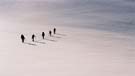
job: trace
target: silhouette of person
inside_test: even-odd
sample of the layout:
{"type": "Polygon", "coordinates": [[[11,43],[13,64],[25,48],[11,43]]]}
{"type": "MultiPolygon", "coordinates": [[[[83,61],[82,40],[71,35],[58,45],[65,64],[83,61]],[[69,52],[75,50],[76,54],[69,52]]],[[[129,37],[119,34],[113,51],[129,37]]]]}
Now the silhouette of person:
{"type": "Polygon", "coordinates": [[[49,32],[50,37],[52,34],[51,29],[49,32]]]}
{"type": "Polygon", "coordinates": [[[35,37],[36,37],[33,33],[32,38],[33,43],[35,41],[35,37]]]}
{"type": "Polygon", "coordinates": [[[56,28],[53,29],[54,34],[56,34],[56,28]]]}
{"type": "Polygon", "coordinates": [[[21,39],[23,44],[24,42],[25,38],[23,34],[21,34],[21,39]]]}
{"type": "Polygon", "coordinates": [[[44,31],[43,33],[42,31],[42,37],[44,40],[45,35],[44,31]]]}

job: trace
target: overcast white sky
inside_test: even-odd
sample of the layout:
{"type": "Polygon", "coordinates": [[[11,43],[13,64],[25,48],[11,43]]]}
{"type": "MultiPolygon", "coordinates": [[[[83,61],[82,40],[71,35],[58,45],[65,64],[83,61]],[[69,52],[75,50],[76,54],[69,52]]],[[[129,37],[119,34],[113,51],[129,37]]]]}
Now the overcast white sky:
{"type": "Polygon", "coordinates": [[[26,23],[30,23],[45,24],[49,25],[50,24],[57,25],[81,27],[96,28],[106,30],[116,31],[127,32],[133,32],[135,28],[135,0],[0,0],[0,14],[2,22],[4,20],[10,19],[8,20],[14,20],[21,23],[21,22],[26,23]]]}

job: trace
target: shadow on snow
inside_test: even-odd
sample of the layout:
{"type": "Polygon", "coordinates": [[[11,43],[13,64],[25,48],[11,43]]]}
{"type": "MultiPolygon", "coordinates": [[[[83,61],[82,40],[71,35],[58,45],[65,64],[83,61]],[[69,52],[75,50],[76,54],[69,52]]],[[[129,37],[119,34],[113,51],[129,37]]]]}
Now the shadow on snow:
{"type": "Polygon", "coordinates": [[[63,37],[55,36],[54,35],[50,37],[58,38],[62,38],[63,37]]]}
{"type": "Polygon", "coordinates": [[[38,41],[34,41],[35,43],[46,44],[45,42],[38,41]]]}
{"type": "Polygon", "coordinates": [[[68,36],[66,34],[56,33],[56,35],[64,36],[68,36]]]}
{"type": "Polygon", "coordinates": [[[32,45],[33,46],[37,46],[37,45],[32,43],[24,42],[24,44],[32,45]]]}
{"type": "Polygon", "coordinates": [[[55,40],[45,38],[44,40],[55,42],[58,42],[55,40]]]}

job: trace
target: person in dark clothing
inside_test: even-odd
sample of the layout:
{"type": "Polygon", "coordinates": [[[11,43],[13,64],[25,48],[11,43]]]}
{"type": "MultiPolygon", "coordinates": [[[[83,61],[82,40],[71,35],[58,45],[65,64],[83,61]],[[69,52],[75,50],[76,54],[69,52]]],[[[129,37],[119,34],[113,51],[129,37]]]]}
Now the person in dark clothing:
{"type": "Polygon", "coordinates": [[[35,37],[36,37],[33,33],[32,38],[33,43],[35,41],[35,37]]]}
{"type": "Polygon", "coordinates": [[[54,34],[56,34],[56,28],[53,29],[54,34]]]}
{"type": "Polygon", "coordinates": [[[23,34],[21,34],[21,39],[23,44],[24,42],[25,38],[23,34]]]}
{"type": "Polygon", "coordinates": [[[42,37],[44,40],[45,35],[44,31],[43,33],[42,31],[42,37]]]}
{"type": "Polygon", "coordinates": [[[52,34],[51,29],[49,32],[50,37],[52,34]]]}

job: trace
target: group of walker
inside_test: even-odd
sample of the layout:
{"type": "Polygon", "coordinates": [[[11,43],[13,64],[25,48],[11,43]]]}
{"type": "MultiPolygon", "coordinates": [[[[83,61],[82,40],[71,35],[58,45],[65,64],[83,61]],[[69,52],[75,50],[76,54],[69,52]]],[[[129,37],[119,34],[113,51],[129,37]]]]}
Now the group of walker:
{"type": "MultiPolygon", "coordinates": [[[[24,43],[25,39],[25,37],[22,33],[21,36],[22,43],[24,43]]],[[[32,41],[34,42],[35,41],[35,37],[36,37],[34,33],[32,36],[32,41]]],[[[42,32],[42,38],[45,39],[45,34],[46,33],[42,32]]],[[[52,31],[50,29],[49,34],[51,37],[52,35],[52,31]]],[[[56,34],[56,28],[54,28],[53,31],[54,34],[56,34]]]]}

